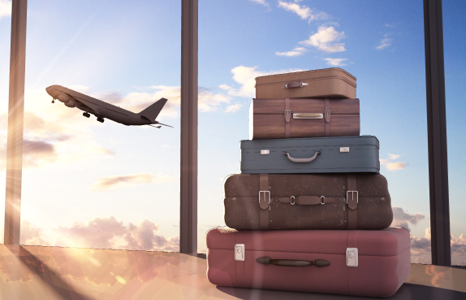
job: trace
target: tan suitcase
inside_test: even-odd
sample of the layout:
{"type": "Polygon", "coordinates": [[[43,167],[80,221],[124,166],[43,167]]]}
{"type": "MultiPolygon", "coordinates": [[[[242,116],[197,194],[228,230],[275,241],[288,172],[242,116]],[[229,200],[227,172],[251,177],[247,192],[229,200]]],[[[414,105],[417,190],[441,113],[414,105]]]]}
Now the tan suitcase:
{"type": "Polygon", "coordinates": [[[359,136],[360,132],[360,116],[359,99],[340,99],[336,100],[322,99],[287,98],[283,99],[252,99],[249,125],[250,139],[271,139],[294,138],[336,136],[359,136]]]}
{"type": "Polygon", "coordinates": [[[256,77],[256,99],[296,98],[349,98],[351,99],[356,98],[356,78],[342,69],[338,68],[323,69],[272,75],[256,77]]]}

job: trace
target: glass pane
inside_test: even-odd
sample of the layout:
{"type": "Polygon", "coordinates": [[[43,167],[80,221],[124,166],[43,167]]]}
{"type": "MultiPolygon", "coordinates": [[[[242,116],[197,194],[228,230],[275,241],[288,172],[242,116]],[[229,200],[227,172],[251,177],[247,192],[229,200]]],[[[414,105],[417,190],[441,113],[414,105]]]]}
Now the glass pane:
{"type": "Polygon", "coordinates": [[[452,264],[466,266],[466,221],[464,217],[466,209],[466,204],[463,197],[466,193],[466,188],[465,184],[466,180],[466,158],[463,151],[466,147],[466,122],[464,116],[466,109],[466,102],[464,101],[466,77],[466,56],[464,51],[466,44],[466,24],[464,17],[466,10],[466,3],[461,1],[443,0],[444,41],[445,73],[448,142],[448,157],[450,213],[451,244],[452,264]]]}
{"type": "MultiPolygon", "coordinates": [[[[180,36],[181,12],[179,2],[153,1],[97,1],[59,2],[46,0],[29,2],[28,25],[24,148],[21,243],[31,245],[51,245],[75,247],[118,248],[148,250],[179,251],[179,134],[180,36]],[[70,106],[79,105],[86,111],[64,105],[62,96],[52,104],[52,96],[45,91],[51,85],[59,85],[106,102],[115,106],[100,104],[102,108],[125,115],[131,113],[119,111],[115,105],[137,114],[164,96],[169,100],[156,120],[176,127],[155,128],[148,126],[127,126],[113,121],[97,107],[92,112],[83,100],[71,92],[74,99],[65,103],[70,106]],[[103,123],[96,121],[98,114],[105,117],[103,123]],[[91,114],[86,117],[82,115],[86,112],[91,114]]],[[[154,119],[156,114],[149,112],[146,117],[154,119]]]]}
{"type": "Polygon", "coordinates": [[[0,56],[0,137],[2,141],[0,148],[0,193],[4,193],[0,197],[0,243],[4,243],[4,219],[5,215],[6,165],[7,132],[8,119],[9,85],[10,50],[11,22],[11,2],[0,2],[0,53],[3,53],[0,56]]]}
{"type": "Polygon", "coordinates": [[[221,1],[201,1],[199,9],[199,84],[203,89],[200,95],[199,140],[199,250],[205,251],[205,233],[213,226],[225,226],[223,218],[223,180],[227,175],[240,172],[239,141],[248,139],[248,110],[251,100],[255,95],[254,78],[260,75],[336,67],[340,67],[357,77],[357,96],[360,100],[361,110],[361,135],[375,135],[380,141],[381,174],[387,178],[394,212],[394,226],[403,226],[409,229],[412,237],[412,262],[430,263],[428,163],[427,142],[423,1],[411,1],[290,1],[250,0],[241,2],[221,1]],[[229,22],[224,22],[225,15],[229,17],[229,22]]]}

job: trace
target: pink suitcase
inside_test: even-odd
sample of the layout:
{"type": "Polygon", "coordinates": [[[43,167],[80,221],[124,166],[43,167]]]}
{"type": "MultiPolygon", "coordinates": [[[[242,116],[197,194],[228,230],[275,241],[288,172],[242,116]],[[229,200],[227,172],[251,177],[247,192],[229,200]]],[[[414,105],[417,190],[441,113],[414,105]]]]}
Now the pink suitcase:
{"type": "Polygon", "coordinates": [[[369,231],[359,230],[278,230],[270,231],[248,230],[239,231],[228,228],[214,228],[207,233],[208,261],[207,277],[211,283],[220,286],[269,289],[359,296],[388,297],[394,294],[408,277],[410,272],[410,236],[405,228],[390,228],[369,231]]]}

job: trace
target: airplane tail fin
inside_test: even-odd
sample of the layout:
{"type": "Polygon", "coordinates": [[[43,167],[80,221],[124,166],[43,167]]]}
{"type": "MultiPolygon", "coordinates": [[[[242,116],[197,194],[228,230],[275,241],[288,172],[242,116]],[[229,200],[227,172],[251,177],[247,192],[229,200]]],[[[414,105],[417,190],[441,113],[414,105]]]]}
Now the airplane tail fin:
{"type": "Polygon", "coordinates": [[[155,122],[155,120],[166,103],[168,99],[162,98],[161,99],[157,101],[143,110],[139,113],[138,114],[145,119],[147,119],[153,122],[155,122]]]}

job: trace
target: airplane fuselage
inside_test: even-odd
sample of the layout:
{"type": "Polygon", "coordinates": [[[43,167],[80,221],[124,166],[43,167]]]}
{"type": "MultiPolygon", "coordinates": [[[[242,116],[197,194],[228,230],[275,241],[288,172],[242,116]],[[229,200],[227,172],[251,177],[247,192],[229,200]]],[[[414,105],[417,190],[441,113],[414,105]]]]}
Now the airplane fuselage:
{"type": "Polygon", "coordinates": [[[94,98],[67,88],[59,85],[53,85],[45,89],[47,93],[56,99],[62,102],[69,107],[75,107],[88,113],[93,114],[97,117],[99,121],[103,122],[103,117],[125,125],[142,125],[157,124],[158,122],[143,118],[140,114],[137,114],[119,107],[94,98]]]}

